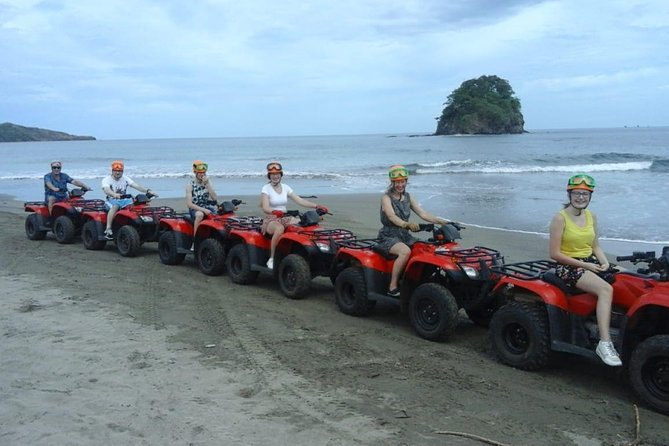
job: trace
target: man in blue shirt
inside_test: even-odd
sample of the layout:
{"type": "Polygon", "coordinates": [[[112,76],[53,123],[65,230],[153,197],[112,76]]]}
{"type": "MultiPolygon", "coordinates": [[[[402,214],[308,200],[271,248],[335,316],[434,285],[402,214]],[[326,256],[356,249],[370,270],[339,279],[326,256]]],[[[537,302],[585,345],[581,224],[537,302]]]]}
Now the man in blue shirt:
{"type": "Polygon", "coordinates": [[[48,205],[49,215],[51,214],[54,203],[66,200],[68,196],[67,184],[71,183],[86,190],[92,190],[82,182],[71,177],[65,173],[62,172],[62,162],[58,160],[51,161],[51,172],[44,176],[45,198],[45,203],[48,205]]]}

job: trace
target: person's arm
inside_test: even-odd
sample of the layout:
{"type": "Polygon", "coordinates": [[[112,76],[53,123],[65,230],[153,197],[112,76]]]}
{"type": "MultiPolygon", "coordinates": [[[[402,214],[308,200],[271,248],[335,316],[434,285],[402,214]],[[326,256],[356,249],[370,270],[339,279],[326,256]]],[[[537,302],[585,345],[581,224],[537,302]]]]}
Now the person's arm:
{"type": "Polygon", "coordinates": [[[382,210],[388,219],[396,226],[406,229],[409,227],[409,223],[403,220],[395,214],[389,195],[384,194],[381,199],[381,206],[382,210]]]}
{"type": "Polygon", "coordinates": [[[218,198],[212,183],[208,176],[204,175],[203,179],[203,183],[207,189],[208,192],[210,197],[213,201],[218,201],[218,198]]]}
{"type": "Polygon", "coordinates": [[[70,182],[76,186],[83,188],[85,190],[93,190],[87,186],[82,182],[78,180],[74,179],[70,182]]]}
{"type": "Polygon", "coordinates": [[[266,193],[262,192],[260,198],[260,206],[262,210],[265,214],[272,214],[273,210],[269,202],[269,197],[266,193]]]}
{"type": "Polygon", "coordinates": [[[158,194],[154,192],[149,188],[146,188],[133,181],[129,183],[129,186],[145,194],[150,192],[151,190],[151,193],[154,197],[158,197],[158,194]]]}
{"type": "Polygon", "coordinates": [[[55,192],[59,192],[61,190],[53,184],[49,179],[48,175],[47,174],[44,178],[44,183],[47,188],[55,192]]]}
{"type": "Polygon", "coordinates": [[[289,198],[302,207],[315,209],[316,208],[320,206],[316,204],[303,198],[298,195],[293,191],[291,191],[288,195],[289,198]]]}
{"type": "Polygon", "coordinates": [[[434,216],[434,215],[422,209],[418,202],[414,200],[413,196],[411,196],[410,206],[413,211],[420,217],[424,220],[431,223],[437,224],[441,224],[443,225],[448,223],[449,221],[443,218],[434,216]]]}
{"type": "Polygon", "coordinates": [[[605,271],[609,269],[610,265],[608,260],[604,252],[599,244],[598,237],[598,232],[596,216],[592,213],[591,213],[595,235],[593,242],[592,248],[594,256],[596,257],[600,265],[600,270],[605,271]]]}

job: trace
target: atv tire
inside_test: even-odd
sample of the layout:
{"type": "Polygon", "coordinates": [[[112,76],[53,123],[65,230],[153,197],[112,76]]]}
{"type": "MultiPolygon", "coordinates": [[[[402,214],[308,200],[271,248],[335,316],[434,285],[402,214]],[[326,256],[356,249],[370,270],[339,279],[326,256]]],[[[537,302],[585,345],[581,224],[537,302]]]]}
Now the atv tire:
{"type": "Polygon", "coordinates": [[[31,213],[26,219],[25,224],[25,228],[26,236],[31,240],[42,240],[46,237],[47,231],[39,229],[43,226],[44,218],[40,215],[35,213],[31,213]]]}
{"type": "Polygon", "coordinates": [[[197,251],[197,263],[199,268],[204,275],[215,276],[221,275],[224,271],[226,258],[224,249],[220,242],[216,239],[208,238],[198,244],[197,251]]]}
{"type": "Polygon", "coordinates": [[[338,307],[342,313],[354,316],[368,316],[373,310],[377,302],[369,299],[368,300],[366,283],[361,269],[357,267],[350,267],[343,270],[337,277],[335,281],[335,300],[338,307]]]}
{"type": "Polygon", "coordinates": [[[159,238],[158,245],[159,255],[161,262],[166,265],[180,265],[184,261],[186,254],[182,253],[178,253],[178,246],[176,236],[173,231],[169,230],[164,232],[163,232],[159,238]]]}
{"type": "Polygon", "coordinates": [[[546,310],[544,306],[530,303],[522,303],[513,301],[503,306],[493,314],[490,324],[490,339],[493,350],[500,360],[504,363],[523,370],[537,370],[543,368],[549,363],[551,351],[550,346],[550,335],[546,310]]]}
{"type": "Polygon", "coordinates": [[[54,234],[56,239],[58,243],[65,244],[70,244],[73,242],[76,232],[74,223],[71,218],[65,215],[60,215],[55,221],[53,227],[54,234]]]}
{"type": "Polygon", "coordinates": [[[249,254],[248,247],[245,243],[238,243],[229,250],[226,264],[227,270],[231,280],[235,283],[244,285],[253,283],[257,280],[259,273],[258,271],[252,271],[249,254]]]}
{"type": "Polygon", "coordinates": [[[654,410],[664,414],[669,414],[669,335],[657,335],[646,339],[635,348],[629,360],[629,378],[634,391],[643,402],[654,410]]]}
{"type": "Polygon", "coordinates": [[[304,298],[309,290],[311,283],[311,276],[310,267],[307,261],[301,256],[297,254],[290,254],[281,261],[278,270],[278,280],[281,289],[286,296],[292,299],[300,299],[304,298]]]}
{"type": "Polygon", "coordinates": [[[466,310],[466,314],[473,323],[479,327],[488,328],[493,315],[496,310],[493,306],[485,308],[474,310],[466,310]]]}
{"type": "Polygon", "coordinates": [[[440,284],[434,283],[424,283],[416,288],[412,294],[409,303],[409,314],[410,322],[413,328],[419,336],[427,340],[434,341],[440,341],[446,339],[456,328],[458,324],[458,312],[459,308],[456,300],[449,290],[440,284]]]}
{"type": "Polygon", "coordinates": [[[123,225],[118,231],[116,238],[116,244],[118,252],[125,257],[135,257],[140,249],[141,242],[139,233],[136,228],[130,225],[123,225]]]}
{"type": "Polygon", "coordinates": [[[99,237],[97,222],[93,220],[89,220],[83,225],[82,232],[82,239],[84,246],[87,250],[102,250],[106,245],[106,240],[100,240],[99,237]]]}

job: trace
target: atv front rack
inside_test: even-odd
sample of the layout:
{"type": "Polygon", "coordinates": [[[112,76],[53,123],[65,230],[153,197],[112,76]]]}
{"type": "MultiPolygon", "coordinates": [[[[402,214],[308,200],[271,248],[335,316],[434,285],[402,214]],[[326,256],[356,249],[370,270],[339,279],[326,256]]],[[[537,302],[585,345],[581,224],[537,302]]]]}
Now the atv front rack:
{"type": "Polygon", "coordinates": [[[556,262],[545,260],[538,260],[534,261],[530,261],[508,264],[498,266],[494,266],[490,268],[493,272],[510,277],[516,278],[522,280],[537,280],[541,278],[543,274],[550,270],[555,268],[557,264],[556,262]]]}

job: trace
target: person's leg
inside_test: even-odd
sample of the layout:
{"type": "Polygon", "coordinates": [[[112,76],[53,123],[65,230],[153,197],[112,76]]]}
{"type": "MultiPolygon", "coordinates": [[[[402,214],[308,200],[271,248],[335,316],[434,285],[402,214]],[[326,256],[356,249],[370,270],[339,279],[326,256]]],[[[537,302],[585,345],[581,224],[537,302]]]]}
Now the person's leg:
{"type": "Polygon", "coordinates": [[[285,229],[282,223],[278,221],[272,221],[267,224],[265,233],[272,235],[270,246],[270,256],[267,262],[266,266],[271,269],[273,269],[273,260],[275,252],[276,247],[281,236],[284,233],[285,229]]]}
{"type": "Polygon", "coordinates": [[[204,213],[201,211],[196,211],[194,216],[193,231],[194,236],[197,232],[197,229],[199,225],[202,221],[204,217],[204,213]]]}
{"type": "Polygon", "coordinates": [[[49,195],[47,199],[47,204],[49,216],[51,216],[53,207],[56,201],[56,197],[52,195],[49,195]]]}
{"type": "Polygon", "coordinates": [[[411,252],[411,248],[404,243],[398,242],[391,247],[389,251],[392,254],[396,255],[397,257],[394,262],[391,275],[391,280],[389,286],[389,291],[392,291],[398,288],[399,277],[408,262],[411,252]]]}
{"type": "Polygon", "coordinates": [[[598,299],[596,311],[598,327],[599,329],[600,339],[607,342],[611,340],[609,331],[613,290],[612,286],[594,273],[590,271],[585,271],[583,275],[579,279],[576,284],[577,288],[592,294],[596,295],[598,299]]]}
{"type": "Polygon", "coordinates": [[[600,340],[596,349],[596,353],[607,365],[614,366],[620,366],[622,363],[610,337],[610,325],[613,290],[612,286],[597,275],[590,271],[585,271],[583,275],[577,281],[576,286],[580,289],[597,296],[597,301],[596,314],[600,340]]]}
{"type": "Polygon", "coordinates": [[[119,209],[119,205],[115,204],[111,206],[110,205],[107,216],[106,228],[105,232],[111,231],[112,223],[113,223],[113,219],[115,215],[119,209]]]}

